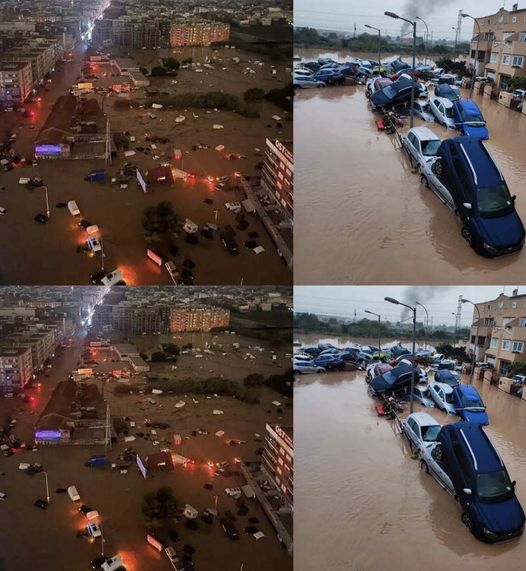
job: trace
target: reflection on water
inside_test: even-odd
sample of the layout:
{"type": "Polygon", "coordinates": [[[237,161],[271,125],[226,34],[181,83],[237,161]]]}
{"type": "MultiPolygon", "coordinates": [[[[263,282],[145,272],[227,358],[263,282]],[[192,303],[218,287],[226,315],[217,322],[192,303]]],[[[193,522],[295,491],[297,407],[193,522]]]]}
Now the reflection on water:
{"type": "MultiPolygon", "coordinates": [[[[461,523],[459,506],[433,479],[420,470],[418,462],[412,458],[405,440],[395,433],[391,422],[376,416],[373,400],[369,397],[363,373],[342,372],[323,375],[305,375],[297,380],[295,392],[295,473],[295,566],[303,571],[326,569],[333,571],[351,571],[393,568],[413,571],[454,569],[483,570],[504,569],[512,571],[523,569],[526,555],[526,537],[502,544],[488,545],[475,540],[461,523]]],[[[476,387],[487,405],[490,421],[487,433],[498,449],[513,479],[517,480],[517,497],[526,507],[526,403],[476,380],[476,387]]],[[[456,421],[436,409],[425,409],[443,423],[456,421]]]]}
{"type": "MultiPolygon", "coordinates": [[[[526,255],[524,251],[503,258],[487,259],[480,257],[469,248],[460,235],[460,221],[430,192],[421,185],[418,176],[412,172],[405,154],[395,148],[393,137],[377,130],[362,86],[303,90],[295,98],[296,195],[295,214],[295,283],[309,284],[332,283],[387,284],[439,284],[462,283],[468,284],[522,282],[526,280],[526,255]]],[[[474,96],[488,123],[490,138],[486,145],[503,173],[512,194],[517,194],[516,208],[526,223],[526,160],[524,154],[526,143],[526,118],[486,98],[474,96]]],[[[458,135],[436,124],[427,123],[442,138],[458,135]]],[[[416,126],[423,123],[415,119],[416,126]]]]}

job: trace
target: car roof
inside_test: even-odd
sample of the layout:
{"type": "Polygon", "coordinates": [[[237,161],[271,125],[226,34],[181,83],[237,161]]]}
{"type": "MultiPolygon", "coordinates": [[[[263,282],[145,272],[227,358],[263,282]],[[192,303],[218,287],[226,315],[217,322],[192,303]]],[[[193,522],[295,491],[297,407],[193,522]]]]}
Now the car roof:
{"type": "Polygon", "coordinates": [[[438,386],[446,393],[451,393],[453,392],[453,388],[449,385],[448,384],[435,381],[432,381],[433,384],[438,386]]]}
{"type": "Polygon", "coordinates": [[[408,418],[414,418],[420,426],[432,426],[439,425],[439,422],[428,413],[426,412],[417,412],[409,415],[408,418]]]}
{"type": "Polygon", "coordinates": [[[453,377],[456,379],[457,377],[451,370],[447,369],[439,369],[437,372],[438,375],[440,375],[440,377],[453,377]]]}
{"type": "Polygon", "coordinates": [[[447,98],[436,96],[434,96],[433,99],[438,101],[444,105],[446,107],[451,107],[453,106],[453,102],[447,98]]]}
{"type": "Polygon", "coordinates": [[[475,457],[476,465],[473,465],[477,471],[482,473],[502,469],[504,465],[498,453],[494,447],[480,424],[463,421],[447,425],[441,430],[452,431],[458,431],[461,435],[460,441],[467,442],[469,448],[475,457]]]}
{"type": "Polygon", "coordinates": [[[476,103],[473,100],[469,99],[461,99],[456,102],[457,103],[464,109],[468,111],[471,111],[480,112],[480,110],[476,103]]]}
{"type": "Polygon", "coordinates": [[[471,385],[459,384],[456,388],[472,401],[473,398],[480,399],[480,396],[477,390],[471,385]]]}
{"type": "Polygon", "coordinates": [[[452,146],[457,146],[461,148],[461,155],[465,152],[468,157],[471,164],[477,166],[476,173],[478,181],[474,181],[477,185],[481,182],[481,186],[489,186],[502,183],[504,179],[481,140],[475,137],[467,136],[460,136],[444,140],[441,145],[452,146]]]}
{"type": "Polygon", "coordinates": [[[421,140],[427,141],[428,140],[439,140],[439,138],[432,130],[427,127],[423,126],[413,127],[408,133],[412,132],[421,140]]]}

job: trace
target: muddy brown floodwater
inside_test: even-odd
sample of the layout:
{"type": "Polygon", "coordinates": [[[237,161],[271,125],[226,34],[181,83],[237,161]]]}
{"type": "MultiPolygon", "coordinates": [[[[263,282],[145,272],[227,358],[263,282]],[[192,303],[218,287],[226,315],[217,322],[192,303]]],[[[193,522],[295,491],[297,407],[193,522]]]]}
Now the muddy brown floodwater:
{"type": "MultiPolygon", "coordinates": [[[[521,537],[503,544],[489,545],[475,540],[461,522],[459,505],[431,477],[420,470],[418,461],[412,459],[407,442],[394,432],[393,422],[377,417],[373,400],[368,394],[363,372],[303,376],[295,382],[295,447],[297,452],[295,466],[295,566],[303,571],[326,569],[333,571],[362,571],[389,568],[410,571],[456,569],[484,571],[503,569],[517,571],[524,568],[526,553],[526,537],[521,537]]],[[[480,381],[474,383],[486,404],[491,424],[485,430],[503,458],[512,479],[517,481],[516,494],[522,505],[526,507],[526,403],[480,381]]],[[[436,409],[425,409],[442,423],[458,421],[436,409]]]]}
{"type": "MultiPolygon", "coordinates": [[[[302,91],[296,95],[294,113],[296,173],[295,228],[295,282],[303,284],[344,283],[367,284],[473,284],[514,282],[521,283],[526,280],[526,251],[522,251],[503,258],[486,259],[476,254],[462,238],[460,220],[430,192],[421,185],[418,175],[412,172],[406,154],[395,147],[393,137],[376,130],[375,116],[369,109],[364,86],[344,86],[302,91]]],[[[504,175],[512,195],[517,195],[516,209],[526,223],[526,154],[526,117],[482,96],[474,96],[487,121],[490,137],[486,146],[504,175]]],[[[427,125],[442,138],[458,135],[432,122],[427,125]]],[[[416,117],[415,126],[425,124],[416,117]]]]}

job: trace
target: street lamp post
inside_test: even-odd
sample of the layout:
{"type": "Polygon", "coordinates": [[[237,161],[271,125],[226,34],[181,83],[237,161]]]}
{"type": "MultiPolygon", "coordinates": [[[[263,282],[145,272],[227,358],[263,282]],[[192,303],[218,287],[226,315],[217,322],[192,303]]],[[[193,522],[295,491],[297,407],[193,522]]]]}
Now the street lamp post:
{"type": "Polygon", "coordinates": [[[413,77],[411,88],[411,96],[410,119],[410,128],[412,128],[414,123],[414,112],[415,90],[415,85],[414,72],[416,64],[416,21],[412,21],[402,17],[393,12],[385,11],[383,15],[396,19],[400,19],[412,25],[413,29],[412,61],[413,77]]]}
{"type": "MultiPolygon", "coordinates": [[[[416,16],[415,20],[416,19],[420,20],[425,25],[426,31],[425,51],[427,52],[427,46],[429,39],[429,31],[427,23],[421,18],[417,16],[416,16]]],[[[424,64],[427,64],[427,56],[425,52],[424,57],[424,64]]]]}
{"type": "Polygon", "coordinates": [[[429,323],[429,315],[427,309],[424,305],[419,302],[415,302],[417,303],[415,304],[420,306],[424,309],[426,316],[425,336],[424,342],[425,340],[425,344],[424,349],[427,350],[427,338],[429,323]]]}
{"type": "Polygon", "coordinates": [[[50,211],[48,194],[48,190],[47,186],[44,186],[45,195],[46,203],[46,211],[47,217],[49,220],[50,216],[50,211]]]}
{"type": "Polygon", "coordinates": [[[480,26],[477,20],[472,16],[463,12],[461,15],[464,18],[471,18],[475,23],[477,27],[477,35],[475,55],[473,69],[471,85],[470,90],[470,99],[473,95],[474,86],[476,75],[478,56],[479,47],[480,31],[480,26]]]}
{"type": "Polygon", "coordinates": [[[378,318],[378,346],[379,358],[380,360],[381,348],[381,329],[380,331],[381,323],[381,315],[374,312],[368,310],[364,310],[364,312],[375,316],[378,318]]]}
{"type": "Polygon", "coordinates": [[[365,27],[371,29],[376,30],[378,33],[378,61],[379,69],[381,66],[381,31],[380,29],[367,24],[365,24],[365,27]]]}
{"type": "Polygon", "coordinates": [[[384,300],[390,303],[397,304],[401,305],[411,310],[413,314],[413,324],[412,347],[412,354],[413,358],[412,367],[411,381],[410,404],[410,413],[413,413],[414,407],[414,396],[415,374],[415,363],[416,341],[416,308],[405,304],[393,298],[389,297],[385,297],[384,300]]]}
{"type": "Polygon", "coordinates": [[[49,491],[48,476],[47,471],[43,471],[42,473],[44,474],[46,486],[46,498],[48,505],[50,502],[50,496],[49,491]]]}
{"type": "MultiPolygon", "coordinates": [[[[469,300],[463,298],[461,301],[463,303],[469,303],[473,305],[477,313],[477,322],[474,347],[472,362],[471,372],[470,383],[473,384],[475,368],[476,361],[477,355],[478,342],[479,332],[480,317],[480,313],[479,309],[476,304],[469,300]]],[[[471,332],[470,335],[471,337],[471,332]]]]}

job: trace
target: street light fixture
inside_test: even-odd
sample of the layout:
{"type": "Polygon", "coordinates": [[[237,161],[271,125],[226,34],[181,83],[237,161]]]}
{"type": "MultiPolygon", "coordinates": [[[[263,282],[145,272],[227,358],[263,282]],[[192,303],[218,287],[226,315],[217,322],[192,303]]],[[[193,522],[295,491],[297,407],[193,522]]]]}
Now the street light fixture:
{"type": "Polygon", "coordinates": [[[411,310],[413,314],[413,324],[412,347],[412,354],[413,358],[412,367],[411,381],[410,402],[410,413],[413,413],[414,407],[414,396],[415,374],[415,368],[416,336],[416,308],[409,305],[403,303],[394,298],[389,297],[385,297],[384,300],[390,303],[397,304],[401,305],[411,310]]]}
{"type": "Polygon", "coordinates": [[[381,31],[380,29],[367,24],[365,24],[365,27],[371,29],[376,30],[378,33],[378,63],[379,69],[381,66],[381,31]]]}
{"type": "MultiPolygon", "coordinates": [[[[429,31],[427,23],[421,18],[421,17],[417,16],[414,18],[417,19],[421,21],[425,25],[426,31],[425,50],[426,52],[427,50],[427,46],[429,39],[429,31]]],[[[427,57],[425,53],[424,60],[424,64],[427,64],[427,57]]]]}
{"type": "MultiPolygon", "coordinates": [[[[471,371],[470,383],[473,384],[475,367],[477,355],[478,341],[479,333],[480,313],[479,309],[476,304],[469,300],[462,298],[461,301],[463,303],[469,303],[473,305],[477,313],[477,322],[475,339],[471,371]]],[[[471,338],[471,332],[470,335],[471,338]]]]}
{"type": "MultiPolygon", "coordinates": [[[[475,23],[477,27],[477,35],[475,55],[473,69],[471,85],[470,90],[470,99],[473,95],[474,86],[476,75],[477,64],[478,58],[479,45],[480,33],[480,26],[477,20],[472,16],[466,13],[461,13],[462,18],[471,18],[475,23]]],[[[471,45],[470,48],[471,51],[471,45]]]]}
{"type": "Polygon", "coordinates": [[[364,312],[375,316],[378,318],[378,346],[379,358],[380,360],[381,348],[381,329],[380,331],[381,323],[381,315],[374,312],[368,310],[364,310],[364,312]]]}
{"type": "Polygon", "coordinates": [[[396,19],[400,19],[412,25],[413,29],[413,35],[412,58],[412,63],[413,75],[411,89],[411,96],[410,119],[410,128],[412,128],[414,123],[414,112],[415,90],[415,85],[414,72],[416,64],[416,21],[412,21],[405,18],[401,17],[395,13],[389,11],[385,11],[383,15],[396,19]]]}

